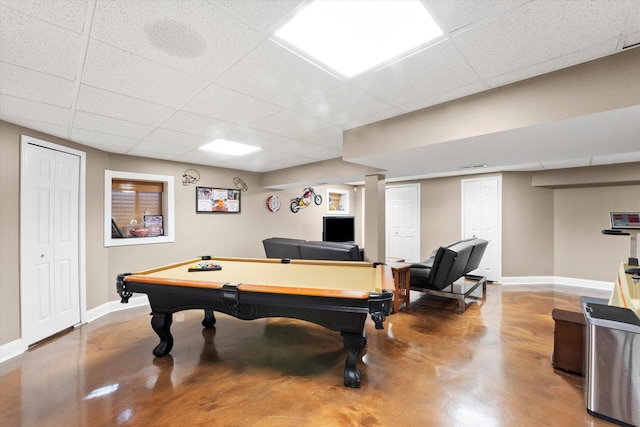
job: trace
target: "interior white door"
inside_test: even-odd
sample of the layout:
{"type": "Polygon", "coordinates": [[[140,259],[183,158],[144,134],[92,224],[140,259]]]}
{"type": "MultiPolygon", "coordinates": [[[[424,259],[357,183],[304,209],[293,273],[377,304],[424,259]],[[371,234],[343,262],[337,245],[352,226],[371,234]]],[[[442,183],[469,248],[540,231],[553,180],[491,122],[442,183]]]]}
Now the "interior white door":
{"type": "Polygon", "coordinates": [[[462,238],[470,238],[474,236],[490,241],[488,245],[479,267],[474,273],[487,277],[488,280],[497,281],[501,280],[501,177],[487,177],[489,178],[468,179],[462,180],[462,238]]]}
{"type": "Polygon", "coordinates": [[[24,265],[21,281],[23,338],[29,345],[80,322],[79,249],[79,190],[80,160],[78,156],[27,143],[24,153],[22,189],[23,207],[22,220],[27,222],[21,228],[21,242],[24,246],[21,261],[24,265]]]}
{"type": "Polygon", "coordinates": [[[387,187],[385,196],[386,240],[386,256],[389,257],[405,259],[406,262],[415,262],[419,261],[420,251],[420,225],[419,221],[420,215],[419,184],[407,184],[409,185],[393,186],[387,187]]]}

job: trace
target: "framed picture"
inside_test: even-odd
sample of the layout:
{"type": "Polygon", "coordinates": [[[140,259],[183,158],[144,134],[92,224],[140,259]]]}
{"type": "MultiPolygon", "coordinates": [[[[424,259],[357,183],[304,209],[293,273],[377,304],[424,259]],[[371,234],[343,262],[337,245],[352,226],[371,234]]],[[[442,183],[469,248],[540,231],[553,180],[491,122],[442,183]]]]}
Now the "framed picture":
{"type": "Polygon", "coordinates": [[[153,236],[151,237],[159,236],[164,234],[163,227],[163,217],[160,215],[143,215],[144,226],[149,230],[148,236],[153,236]]]}
{"type": "Polygon", "coordinates": [[[241,191],[238,189],[231,189],[207,187],[196,187],[196,213],[240,213],[240,197],[241,191]]]}

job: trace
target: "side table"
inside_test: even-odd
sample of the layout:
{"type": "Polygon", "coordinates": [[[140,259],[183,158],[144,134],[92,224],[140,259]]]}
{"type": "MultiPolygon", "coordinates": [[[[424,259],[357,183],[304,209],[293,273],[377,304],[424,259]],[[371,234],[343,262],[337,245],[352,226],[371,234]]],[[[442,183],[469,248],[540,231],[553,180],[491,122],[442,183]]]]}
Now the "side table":
{"type": "Polygon", "coordinates": [[[395,284],[395,287],[393,303],[393,313],[398,313],[400,305],[404,303],[406,308],[410,308],[410,263],[398,262],[387,262],[386,264],[391,268],[395,284]]]}

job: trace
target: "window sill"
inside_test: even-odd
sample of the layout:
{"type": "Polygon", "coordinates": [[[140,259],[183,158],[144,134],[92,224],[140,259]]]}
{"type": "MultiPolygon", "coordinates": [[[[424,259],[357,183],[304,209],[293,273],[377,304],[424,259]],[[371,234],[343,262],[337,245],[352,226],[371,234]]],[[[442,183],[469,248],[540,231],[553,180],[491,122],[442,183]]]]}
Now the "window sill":
{"type": "Polygon", "coordinates": [[[168,236],[156,236],[152,237],[146,237],[116,238],[112,238],[107,241],[105,245],[106,247],[119,246],[144,245],[145,244],[170,243],[175,241],[174,237],[168,236]]]}

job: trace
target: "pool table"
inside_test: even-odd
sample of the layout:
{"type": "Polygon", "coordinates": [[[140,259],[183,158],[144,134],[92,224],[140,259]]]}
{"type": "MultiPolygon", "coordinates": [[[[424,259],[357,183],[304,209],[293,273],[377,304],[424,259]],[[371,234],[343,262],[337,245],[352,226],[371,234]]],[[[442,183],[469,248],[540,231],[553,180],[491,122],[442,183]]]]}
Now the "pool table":
{"type": "Polygon", "coordinates": [[[383,321],[390,312],[394,286],[391,269],[387,265],[368,262],[262,259],[217,257],[206,256],[145,271],[117,275],[117,290],[123,303],[127,303],[134,292],[147,294],[151,308],[151,325],[161,341],[153,350],[154,356],[161,357],[171,352],[173,344],[171,332],[172,313],[192,309],[204,309],[203,327],[210,328],[216,323],[215,311],[245,320],[273,317],[293,318],[311,322],[341,333],[347,356],[344,373],[344,384],[348,387],[361,387],[361,373],[357,365],[366,342],[365,329],[366,318],[370,314],[376,329],[383,329],[383,321]],[[218,269],[205,270],[196,268],[208,262],[218,269]]]}

